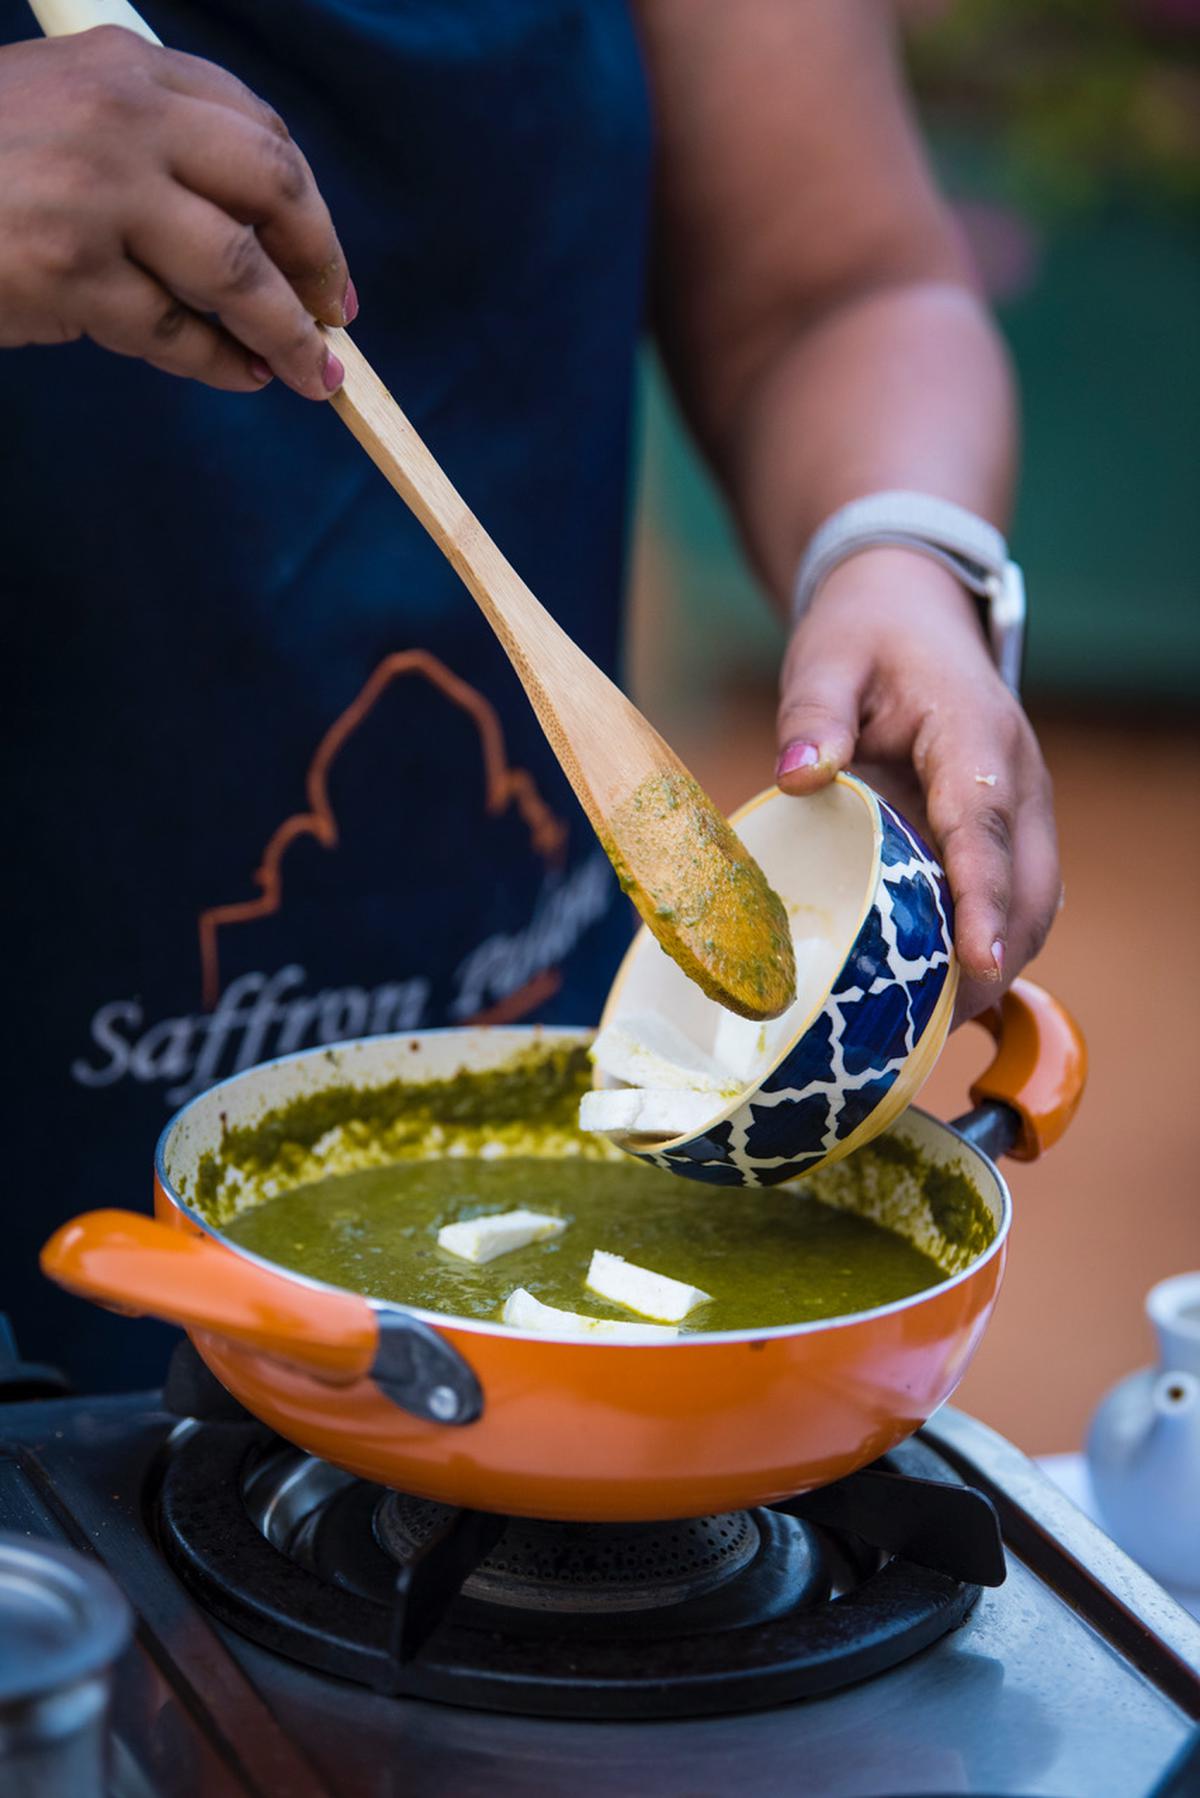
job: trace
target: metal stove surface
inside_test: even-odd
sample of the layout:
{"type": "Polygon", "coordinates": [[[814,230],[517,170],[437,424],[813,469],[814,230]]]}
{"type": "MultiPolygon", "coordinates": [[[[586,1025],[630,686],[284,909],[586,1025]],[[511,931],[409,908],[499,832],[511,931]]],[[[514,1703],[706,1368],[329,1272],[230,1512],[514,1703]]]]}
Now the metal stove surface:
{"type": "Polygon", "coordinates": [[[900,1667],[846,1690],[773,1710],[677,1722],[595,1723],[504,1716],[381,1696],[281,1660],[211,1622],[169,1571],[148,1532],[142,1497],[147,1474],[177,1421],[157,1408],[157,1395],[38,1402],[0,1406],[0,1527],[93,1549],[139,1613],[138,1637],[119,1667],[113,1713],[112,1798],[569,1798],[719,1798],[735,1793],[751,1798],[894,1798],[963,1793],[1022,1798],[1198,1798],[1200,1761],[1189,1756],[1200,1715],[1200,1628],[1004,1440],[958,1412],[943,1410],[923,1437],[997,1504],[1004,1531],[1009,1576],[1001,1589],[985,1592],[964,1627],[900,1667]]]}

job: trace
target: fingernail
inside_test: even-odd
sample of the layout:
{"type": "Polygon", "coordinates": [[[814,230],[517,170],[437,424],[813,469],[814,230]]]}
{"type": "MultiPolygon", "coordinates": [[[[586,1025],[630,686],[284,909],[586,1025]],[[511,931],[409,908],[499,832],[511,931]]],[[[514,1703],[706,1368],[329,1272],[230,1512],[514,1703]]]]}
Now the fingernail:
{"type": "Polygon", "coordinates": [[[353,323],[359,312],[359,304],[353,279],[348,279],[342,302],[342,310],[344,322],[347,326],[353,323]]]}
{"type": "Polygon", "coordinates": [[[322,371],[322,382],[328,393],[333,393],[342,385],[345,373],[343,365],[332,351],[328,351],[325,360],[322,371]]]}
{"type": "Polygon", "coordinates": [[[273,372],[267,363],[260,358],[252,358],[249,363],[249,370],[253,377],[261,382],[266,383],[273,379],[273,372]]]}
{"type": "Polygon", "coordinates": [[[1002,940],[996,939],[991,946],[991,951],[997,978],[1001,977],[1003,973],[1005,954],[1005,946],[1002,940]]]}
{"type": "Polygon", "coordinates": [[[795,741],[785,746],[778,759],[776,766],[776,776],[780,777],[798,770],[817,766],[821,758],[818,746],[810,742],[795,741]]]}

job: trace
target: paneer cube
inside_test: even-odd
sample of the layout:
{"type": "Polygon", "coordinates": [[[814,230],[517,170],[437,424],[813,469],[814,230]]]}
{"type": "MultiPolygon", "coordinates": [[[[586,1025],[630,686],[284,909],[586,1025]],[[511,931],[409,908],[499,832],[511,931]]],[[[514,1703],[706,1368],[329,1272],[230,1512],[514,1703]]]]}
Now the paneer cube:
{"type": "Polygon", "coordinates": [[[463,1260],[477,1264],[488,1263],[502,1255],[561,1235],[567,1224],[561,1218],[524,1209],[517,1209],[503,1214],[486,1215],[445,1225],[438,1231],[437,1239],[439,1247],[463,1260]]]}
{"type": "Polygon", "coordinates": [[[693,1309],[709,1300],[711,1295],[696,1287],[629,1262],[617,1255],[597,1249],[593,1254],[586,1281],[587,1287],[612,1303],[624,1306],[647,1317],[675,1323],[682,1321],[693,1309]]]}
{"type": "Polygon", "coordinates": [[[514,1329],[539,1333],[626,1342],[658,1342],[676,1339],[680,1333],[676,1328],[653,1324],[643,1324],[591,1317],[544,1304],[524,1288],[517,1288],[506,1300],[502,1313],[502,1321],[514,1329]]]}

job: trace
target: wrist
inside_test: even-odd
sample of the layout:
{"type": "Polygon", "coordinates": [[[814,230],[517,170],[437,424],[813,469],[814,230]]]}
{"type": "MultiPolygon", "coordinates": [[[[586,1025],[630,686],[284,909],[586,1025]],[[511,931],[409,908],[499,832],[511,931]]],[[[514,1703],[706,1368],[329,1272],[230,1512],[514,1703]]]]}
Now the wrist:
{"type": "Polygon", "coordinates": [[[949,573],[986,608],[986,633],[992,657],[1003,681],[1014,693],[1018,692],[1026,611],[1024,585],[1020,569],[1009,557],[1003,536],[989,521],[957,504],[935,495],[907,490],[889,490],[866,495],[845,505],[825,520],[810,540],[796,574],[793,590],[793,618],[799,623],[819,590],[841,564],[870,549],[895,549],[926,557],[949,573]]]}
{"type": "Polygon", "coordinates": [[[968,624],[986,640],[977,600],[955,574],[923,553],[900,546],[872,544],[850,553],[825,576],[813,597],[812,609],[826,611],[833,607],[877,598],[895,612],[906,609],[904,601],[912,600],[925,614],[934,613],[968,624]]]}

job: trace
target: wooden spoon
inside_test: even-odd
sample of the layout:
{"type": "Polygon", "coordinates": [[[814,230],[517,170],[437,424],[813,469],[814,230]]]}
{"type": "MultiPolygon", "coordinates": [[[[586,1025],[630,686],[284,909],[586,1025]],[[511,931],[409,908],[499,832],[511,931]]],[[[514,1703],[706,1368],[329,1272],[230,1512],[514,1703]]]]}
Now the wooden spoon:
{"type": "Polygon", "coordinates": [[[661,945],[704,991],[727,1008],[751,1018],[774,1018],[794,999],[796,970],[785,908],[731,828],[672,750],[613,682],[584,654],[537,600],[467,506],[361,352],[342,329],[325,333],[345,369],[345,383],[330,403],[454,567],[486,616],[515,668],[550,743],[629,896],[661,945]]]}
{"type": "MultiPolygon", "coordinates": [[[[706,993],[727,1008],[755,1020],[775,1017],[794,999],[796,970],[785,908],[726,821],[673,752],[619,689],[584,654],[543,608],[475,518],[360,351],[341,329],[326,334],[345,369],[345,384],[330,403],[461,576],[491,625],[517,671],[553,749],[630,898],[664,949],[706,993]]],[[[126,0],[30,0],[47,36],[112,22],[160,42],[126,0]]]]}

